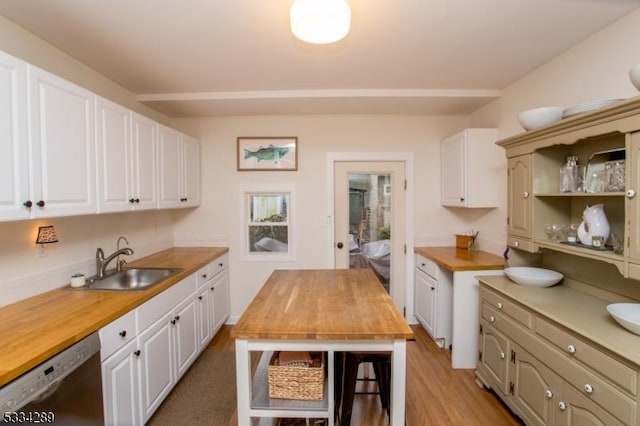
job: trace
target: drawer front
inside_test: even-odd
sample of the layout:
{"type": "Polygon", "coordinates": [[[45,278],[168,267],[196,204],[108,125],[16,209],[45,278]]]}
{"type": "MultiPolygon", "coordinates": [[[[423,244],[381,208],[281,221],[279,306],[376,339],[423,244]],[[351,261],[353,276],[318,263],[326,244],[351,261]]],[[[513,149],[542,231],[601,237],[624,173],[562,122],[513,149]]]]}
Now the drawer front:
{"type": "Polygon", "coordinates": [[[437,263],[423,256],[416,254],[416,267],[429,275],[434,278],[437,278],[437,272],[438,268],[437,263]]]}
{"type": "Polygon", "coordinates": [[[135,311],[131,311],[115,320],[99,330],[99,334],[101,346],[101,360],[104,360],[127,343],[135,338],[137,334],[135,315],[135,311]]]}
{"type": "Polygon", "coordinates": [[[533,314],[507,299],[483,288],[481,291],[481,295],[483,302],[491,306],[499,312],[503,313],[522,325],[528,328],[532,328],[533,324],[533,314]]]}
{"type": "Polygon", "coordinates": [[[530,252],[534,252],[534,246],[532,241],[528,239],[520,237],[513,236],[509,236],[507,243],[509,247],[511,247],[530,252]]]}
{"type": "Polygon", "coordinates": [[[219,257],[209,264],[211,276],[212,277],[216,275],[226,268],[228,267],[228,255],[226,254],[219,257]]]}
{"type": "Polygon", "coordinates": [[[141,333],[168,312],[196,291],[196,275],[192,274],[182,280],[141,305],[136,309],[137,315],[137,323],[139,332],[141,333]]]}
{"type": "Polygon", "coordinates": [[[211,268],[211,264],[209,264],[201,268],[195,273],[197,282],[197,287],[199,288],[207,282],[213,277],[213,275],[210,270],[211,268]]]}
{"type": "Polygon", "coordinates": [[[637,373],[631,368],[593,347],[576,337],[548,321],[538,318],[535,327],[536,333],[546,339],[571,358],[578,360],[594,370],[599,372],[613,382],[633,395],[637,395],[637,373]]]}

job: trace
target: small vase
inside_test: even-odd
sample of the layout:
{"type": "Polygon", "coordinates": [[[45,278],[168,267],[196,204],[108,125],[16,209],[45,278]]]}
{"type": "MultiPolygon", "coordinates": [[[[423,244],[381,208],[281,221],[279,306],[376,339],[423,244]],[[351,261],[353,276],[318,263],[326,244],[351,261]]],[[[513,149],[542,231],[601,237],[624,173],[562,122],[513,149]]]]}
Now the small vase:
{"type": "Polygon", "coordinates": [[[595,236],[602,237],[603,245],[608,240],[610,233],[610,226],[605,214],[603,204],[598,204],[586,207],[583,213],[583,220],[578,229],[578,237],[581,243],[587,245],[593,245],[593,237],[595,236]]]}

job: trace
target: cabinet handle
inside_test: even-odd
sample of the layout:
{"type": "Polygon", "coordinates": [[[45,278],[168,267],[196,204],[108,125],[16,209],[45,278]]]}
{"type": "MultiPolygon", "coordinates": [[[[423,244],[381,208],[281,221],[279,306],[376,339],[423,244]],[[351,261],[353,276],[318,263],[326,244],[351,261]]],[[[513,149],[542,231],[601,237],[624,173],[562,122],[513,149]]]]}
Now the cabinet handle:
{"type": "Polygon", "coordinates": [[[426,266],[426,263],[421,263],[421,266],[424,267],[426,266]]]}
{"type": "Polygon", "coordinates": [[[547,399],[551,399],[553,396],[553,392],[550,390],[546,390],[545,392],[545,396],[547,399]]]}
{"type": "Polygon", "coordinates": [[[44,207],[45,205],[45,201],[41,200],[37,202],[36,205],[40,207],[44,207]]]}
{"type": "Polygon", "coordinates": [[[24,206],[28,208],[30,208],[34,205],[33,204],[31,200],[27,200],[27,201],[23,203],[24,206]]]}
{"type": "Polygon", "coordinates": [[[626,196],[630,199],[634,197],[635,195],[635,191],[631,189],[630,189],[626,191],[626,196]]]}
{"type": "Polygon", "coordinates": [[[138,198],[136,198],[135,201],[135,203],[140,203],[140,199],[138,198]]]}
{"type": "Polygon", "coordinates": [[[568,344],[567,351],[572,354],[576,353],[576,347],[574,345],[570,344],[569,346],[568,344]]]}
{"type": "Polygon", "coordinates": [[[140,350],[136,350],[134,353],[135,356],[139,357],[141,355],[141,351],[140,350]]]}
{"type": "Polygon", "coordinates": [[[122,330],[124,331],[119,332],[119,335],[124,338],[125,337],[127,333],[126,330],[122,330]]]}
{"type": "Polygon", "coordinates": [[[505,354],[504,352],[500,352],[500,359],[505,359],[505,354]]]}
{"type": "Polygon", "coordinates": [[[500,302],[499,301],[496,305],[496,306],[498,309],[502,309],[503,308],[503,304],[500,302]]]}
{"type": "Polygon", "coordinates": [[[176,323],[176,320],[174,319],[173,319],[169,322],[173,325],[177,324],[176,323]]]}
{"type": "Polygon", "coordinates": [[[558,404],[559,409],[563,411],[567,408],[567,406],[565,402],[561,401],[558,404]]]}
{"type": "Polygon", "coordinates": [[[529,199],[529,192],[527,191],[526,190],[523,194],[523,198],[527,199],[528,197],[529,199]]]}
{"type": "Polygon", "coordinates": [[[592,394],[594,390],[593,386],[589,384],[585,384],[584,387],[585,392],[588,394],[592,394]]]}
{"type": "Polygon", "coordinates": [[[130,204],[132,204],[136,201],[132,198],[130,198],[129,201],[130,204]]]}
{"type": "Polygon", "coordinates": [[[461,202],[464,202],[465,199],[462,197],[460,199],[461,202]]]}
{"type": "Polygon", "coordinates": [[[213,291],[215,290],[215,287],[211,287],[210,290],[213,291]]]}
{"type": "Polygon", "coordinates": [[[497,319],[493,316],[490,316],[489,318],[489,322],[494,323],[496,320],[497,319]]]}
{"type": "Polygon", "coordinates": [[[219,263],[219,266],[222,267],[224,266],[224,263],[219,263]]]}
{"type": "Polygon", "coordinates": [[[177,315],[173,318],[177,321],[181,320],[180,319],[180,316],[178,315],[177,315]]]}
{"type": "Polygon", "coordinates": [[[431,286],[433,287],[430,287],[433,292],[435,289],[435,287],[431,286]]]}
{"type": "Polygon", "coordinates": [[[207,278],[207,274],[203,274],[202,277],[202,278],[206,279],[207,278]]]}
{"type": "Polygon", "coordinates": [[[203,296],[198,296],[198,300],[202,300],[203,298],[203,296]]]}

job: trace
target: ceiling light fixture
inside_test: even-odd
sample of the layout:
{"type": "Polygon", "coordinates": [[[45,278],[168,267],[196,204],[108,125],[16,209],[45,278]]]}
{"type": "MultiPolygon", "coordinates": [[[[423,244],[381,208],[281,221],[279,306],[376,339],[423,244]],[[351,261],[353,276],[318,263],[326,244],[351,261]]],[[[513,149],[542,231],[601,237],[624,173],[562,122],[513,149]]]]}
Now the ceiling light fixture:
{"type": "Polygon", "coordinates": [[[350,7],[345,0],[295,0],[292,5],[290,11],[290,23],[293,34],[302,41],[315,44],[327,44],[339,41],[347,35],[350,29],[351,13],[350,7]]]}

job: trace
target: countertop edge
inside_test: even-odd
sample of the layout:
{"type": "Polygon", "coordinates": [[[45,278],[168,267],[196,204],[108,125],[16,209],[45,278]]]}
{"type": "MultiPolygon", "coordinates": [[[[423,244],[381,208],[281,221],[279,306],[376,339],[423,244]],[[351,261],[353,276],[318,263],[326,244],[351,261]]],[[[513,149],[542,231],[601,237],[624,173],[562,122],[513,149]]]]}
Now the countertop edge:
{"type": "Polygon", "coordinates": [[[463,271],[496,270],[504,269],[504,259],[497,255],[479,250],[478,251],[472,250],[462,249],[454,247],[437,247],[414,247],[414,252],[431,260],[437,263],[444,268],[452,272],[463,271]]]}

